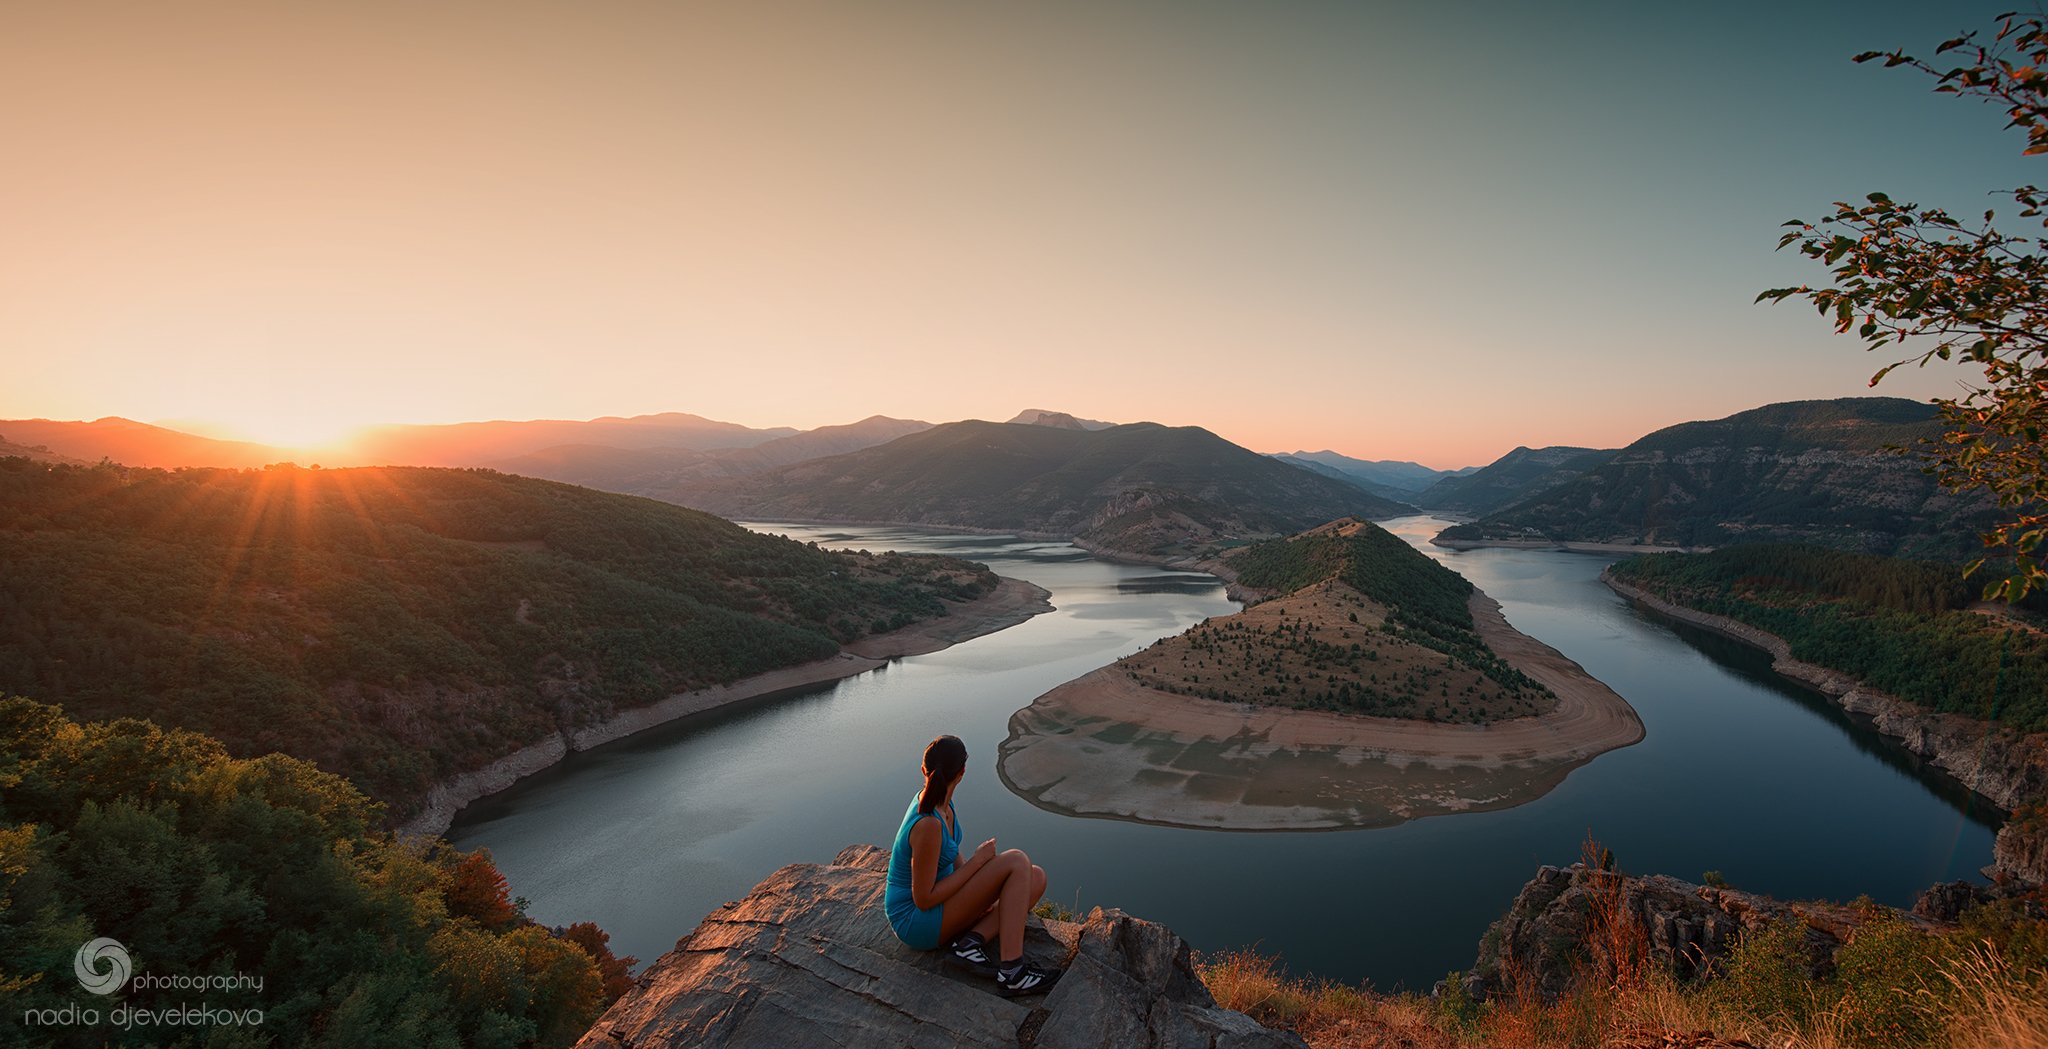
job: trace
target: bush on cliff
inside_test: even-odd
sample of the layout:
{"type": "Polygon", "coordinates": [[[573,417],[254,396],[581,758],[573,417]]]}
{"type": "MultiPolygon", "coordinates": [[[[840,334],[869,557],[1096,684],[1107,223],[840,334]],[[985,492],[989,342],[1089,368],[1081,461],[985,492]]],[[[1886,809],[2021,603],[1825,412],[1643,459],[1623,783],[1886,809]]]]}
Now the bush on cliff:
{"type": "MultiPolygon", "coordinates": [[[[608,976],[632,961],[612,958],[601,937],[556,935],[524,918],[485,854],[406,846],[378,829],[380,809],[345,780],[283,755],[237,760],[207,736],[131,719],[79,724],[54,707],[16,697],[0,699],[0,1013],[12,1021],[36,1011],[129,1006],[152,1011],[183,1004],[262,1012],[262,1022],[217,1029],[210,1037],[238,1045],[441,1047],[567,1045],[617,996],[608,976]],[[158,977],[260,977],[262,986],[186,992],[130,982],[105,999],[88,994],[73,973],[73,952],[96,937],[112,937],[128,950],[135,973],[158,977]]],[[[193,1032],[177,1027],[118,1028],[63,1022],[13,1030],[30,1045],[99,1045],[109,1038],[169,1042],[193,1032]]]]}

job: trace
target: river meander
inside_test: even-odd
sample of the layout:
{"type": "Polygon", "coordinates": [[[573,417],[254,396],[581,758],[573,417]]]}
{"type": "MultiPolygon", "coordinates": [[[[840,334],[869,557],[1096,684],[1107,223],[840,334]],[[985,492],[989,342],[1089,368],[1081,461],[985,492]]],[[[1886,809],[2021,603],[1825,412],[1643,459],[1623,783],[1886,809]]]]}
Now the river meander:
{"type": "Polygon", "coordinates": [[[1254,944],[1301,972],[1416,990],[1471,962],[1476,942],[1538,865],[1571,863],[1589,833],[1614,850],[1622,869],[1698,879],[1711,868],[1740,888],[1786,897],[1857,897],[1904,905],[1931,882],[1974,876],[1989,861],[1997,811],[1815,695],[1774,676],[1761,652],[1633,608],[1597,580],[1609,557],[1536,550],[1441,551],[1425,542],[1444,522],[1418,517],[1383,523],[1489,592],[1515,626],[1560,650],[1629,699],[1646,725],[1643,742],[1596,758],[1544,797],[1508,810],[1440,816],[1373,830],[1238,833],[1171,828],[1056,815],[1011,794],[996,777],[993,759],[1012,713],[1046,690],[1206,618],[1236,610],[1212,576],[1101,561],[1066,543],[873,527],[759,526],[823,545],[939,552],[971,558],[1049,589],[1057,611],[934,654],[904,658],[872,673],[664,727],[582,755],[463,811],[448,837],[461,848],[488,847],[535,919],[554,924],[593,919],[611,932],[614,949],[652,961],[712,910],[787,862],[824,862],[848,843],[887,844],[912,793],[922,744],[941,731],[962,736],[972,756],[956,801],[968,846],[988,836],[1028,852],[1051,873],[1051,896],[1068,906],[1111,906],[1169,924],[1202,951],[1254,944]]]}

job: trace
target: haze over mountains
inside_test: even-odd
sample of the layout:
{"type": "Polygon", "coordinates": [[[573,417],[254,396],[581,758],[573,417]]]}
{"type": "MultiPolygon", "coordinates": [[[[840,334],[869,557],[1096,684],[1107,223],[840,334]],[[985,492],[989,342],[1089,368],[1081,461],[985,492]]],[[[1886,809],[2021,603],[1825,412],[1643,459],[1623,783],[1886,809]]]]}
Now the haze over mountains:
{"type": "Polygon", "coordinates": [[[658,497],[677,486],[697,481],[740,476],[820,457],[855,451],[930,428],[932,424],[917,420],[902,420],[876,415],[852,424],[826,426],[748,445],[700,449],[688,447],[626,448],[584,443],[558,445],[490,464],[496,469],[614,491],[658,497]]]}
{"type": "Polygon", "coordinates": [[[1367,460],[1329,450],[1260,456],[1199,428],[1103,422],[1033,407],[1004,422],[933,423],[879,416],[817,429],[753,428],[678,412],[643,416],[382,427],[366,432],[347,453],[323,458],[296,450],[206,438],[118,418],[86,422],[0,420],[0,452],[54,461],[112,461],[135,466],[256,466],[281,461],[483,467],[660,499],[743,518],[888,522],[1021,531],[1081,539],[1095,548],[1173,558],[1207,546],[1288,533],[1348,514],[1380,519],[1420,508],[1477,518],[1444,533],[1452,541],[1541,541],[1714,546],[1754,539],[1803,540],[1847,549],[1950,557],[1971,553],[1989,506],[1949,495],[1909,457],[1885,450],[1937,432],[1929,405],[1889,397],[1773,404],[1720,419],[1667,426],[1619,450],[1520,446],[1489,465],[1447,472],[1400,460],[1367,460]]]}
{"type": "Polygon", "coordinates": [[[265,465],[289,457],[286,451],[269,445],[213,439],[117,417],[107,417],[92,421],[62,421],[35,419],[0,421],[0,435],[13,444],[47,448],[51,454],[93,463],[105,458],[129,466],[159,467],[206,466],[241,468],[265,465]]]}
{"type": "Polygon", "coordinates": [[[1362,460],[1329,450],[1315,452],[1299,451],[1289,454],[1275,453],[1273,457],[1296,466],[1352,483],[1381,496],[1412,503],[1416,496],[1440,480],[1468,474],[1480,468],[1469,467],[1454,471],[1436,470],[1414,462],[1395,460],[1362,460]]]}
{"type": "Polygon", "coordinates": [[[862,451],[797,464],[745,478],[681,487],[663,497],[715,513],[747,518],[917,523],[938,526],[1012,530],[1075,538],[1102,548],[1161,557],[1184,555],[1214,541],[1286,534],[1344,515],[1394,516],[1412,508],[1241,448],[1201,428],[1138,423],[1097,430],[970,421],[946,424],[862,451]]]}

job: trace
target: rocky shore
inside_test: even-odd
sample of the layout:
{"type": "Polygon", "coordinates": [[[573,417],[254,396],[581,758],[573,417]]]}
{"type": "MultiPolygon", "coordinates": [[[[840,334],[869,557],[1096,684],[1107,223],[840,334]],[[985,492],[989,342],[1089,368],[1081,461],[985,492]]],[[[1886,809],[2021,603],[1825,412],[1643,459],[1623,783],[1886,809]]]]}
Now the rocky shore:
{"type": "Polygon", "coordinates": [[[1823,693],[1847,711],[1867,718],[1874,727],[2009,813],[2033,817],[2009,820],[2000,830],[1994,846],[1994,870],[2032,883],[2048,883],[2048,822],[2037,811],[2048,798],[2048,734],[2024,733],[1962,715],[1935,712],[1870,687],[1840,672],[1795,659],[1785,639],[1736,620],[1687,608],[1602,573],[1602,580],[1617,593],[1662,615],[1742,641],[1770,653],[1774,671],[1823,693]]]}
{"type": "Polygon", "coordinates": [[[939,651],[953,644],[1019,624],[1036,615],[1053,610],[1048,591],[1029,582],[1003,577],[995,591],[965,602],[946,601],[948,615],[911,624],[902,629],[853,641],[832,657],[764,673],[724,685],[672,695],[645,706],[621,711],[601,722],[569,733],[556,732],[483,767],[439,783],[428,792],[418,812],[397,830],[401,838],[431,838],[445,833],[461,808],[557,764],[569,753],[585,751],[676,720],[745,702],[771,699],[781,694],[873,670],[896,658],[939,651]]]}
{"type": "Polygon", "coordinates": [[[1470,539],[1445,538],[1440,534],[1430,540],[1431,544],[1445,549],[1462,550],[1489,548],[1557,550],[1568,552],[1610,554],[1639,554],[1677,552],[1699,552],[1708,548],[1693,548],[1669,545],[1611,542],[1558,541],[1547,539],[1470,539]]]}

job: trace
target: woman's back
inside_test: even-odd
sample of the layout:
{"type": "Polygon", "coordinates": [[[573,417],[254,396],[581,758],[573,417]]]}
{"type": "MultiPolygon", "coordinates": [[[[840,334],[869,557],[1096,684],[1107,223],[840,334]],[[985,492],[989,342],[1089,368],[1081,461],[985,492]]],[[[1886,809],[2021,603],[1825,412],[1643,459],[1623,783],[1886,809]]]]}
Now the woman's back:
{"type": "Polygon", "coordinates": [[[912,875],[912,849],[910,841],[912,829],[923,818],[938,819],[941,831],[939,836],[941,844],[935,880],[947,877],[955,870],[960,839],[957,810],[949,803],[928,814],[918,813],[918,797],[914,794],[893,843],[887,875],[884,902],[891,919],[901,919],[917,909],[911,893],[912,875]]]}

